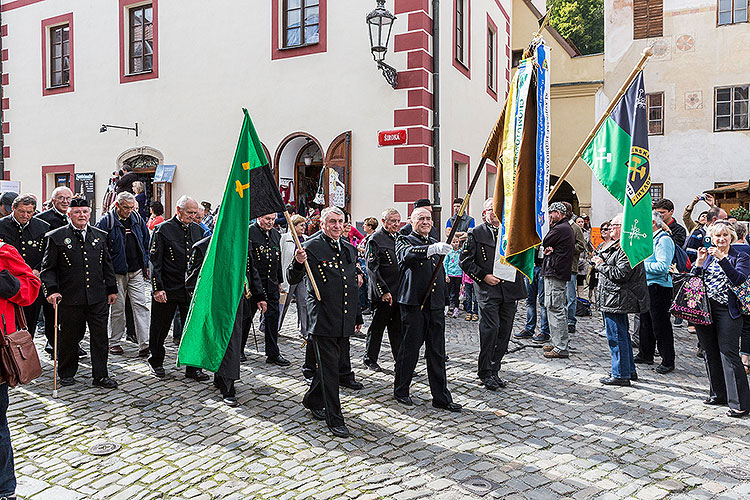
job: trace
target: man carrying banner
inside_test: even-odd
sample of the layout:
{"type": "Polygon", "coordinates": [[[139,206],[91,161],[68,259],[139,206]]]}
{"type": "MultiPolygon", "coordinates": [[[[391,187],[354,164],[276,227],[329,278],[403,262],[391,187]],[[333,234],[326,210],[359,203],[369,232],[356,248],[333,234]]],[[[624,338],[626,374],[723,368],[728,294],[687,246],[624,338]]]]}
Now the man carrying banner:
{"type": "Polygon", "coordinates": [[[363,322],[360,307],[356,264],[358,251],[345,239],[341,239],[344,223],[344,214],[338,207],[328,207],[321,212],[321,231],[304,242],[304,250],[297,250],[293,261],[287,272],[288,282],[293,285],[301,282],[305,274],[304,262],[308,261],[315,281],[319,285],[320,299],[316,298],[312,286],[308,282],[308,311],[310,336],[307,342],[312,342],[317,361],[317,369],[309,389],[303,398],[303,405],[310,410],[315,419],[325,420],[332,433],[338,437],[348,437],[349,433],[342,414],[339,393],[339,376],[341,355],[348,352],[348,338],[361,328],[363,322]]]}
{"type": "Polygon", "coordinates": [[[494,259],[500,222],[493,210],[493,198],[485,200],[483,214],[486,222],[468,232],[467,240],[461,253],[461,267],[473,280],[481,313],[479,326],[480,340],[480,349],[478,365],[478,375],[482,383],[488,390],[495,391],[506,386],[506,382],[499,377],[499,371],[502,359],[507,350],[518,300],[526,297],[526,289],[522,274],[516,271],[514,281],[505,281],[493,275],[494,259]]]}

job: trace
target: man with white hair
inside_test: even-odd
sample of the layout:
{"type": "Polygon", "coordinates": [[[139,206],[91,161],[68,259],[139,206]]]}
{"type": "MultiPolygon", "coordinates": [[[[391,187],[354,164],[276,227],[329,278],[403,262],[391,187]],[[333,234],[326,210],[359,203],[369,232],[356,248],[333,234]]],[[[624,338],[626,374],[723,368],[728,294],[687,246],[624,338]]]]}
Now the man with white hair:
{"type": "Polygon", "coordinates": [[[447,387],[445,343],[445,273],[440,257],[448,254],[451,250],[451,245],[437,241],[429,235],[433,227],[431,211],[423,206],[414,210],[411,215],[412,232],[408,235],[399,235],[396,244],[396,252],[402,275],[397,301],[401,306],[402,322],[404,334],[396,363],[394,387],[394,398],[403,405],[413,406],[414,402],[409,394],[413,376],[419,357],[421,346],[425,344],[425,355],[433,407],[459,413],[462,405],[454,403],[447,387]],[[430,283],[437,268],[438,274],[434,284],[430,283]]]}
{"type": "MultiPolygon", "coordinates": [[[[198,204],[192,197],[182,196],[176,203],[176,215],[156,227],[152,236],[149,257],[151,278],[153,291],[151,307],[151,319],[149,333],[149,342],[150,356],[148,360],[152,372],[156,377],[163,378],[167,375],[163,367],[165,355],[164,343],[175,313],[178,309],[182,322],[186,320],[190,301],[185,282],[189,254],[193,244],[202,239],[203,230],[193,221],[198,210],[198,204]]],[[[197,368],[186,366],[185,377],[200,381],[208,380],[209,376],[197,368]]],[[[176,338],[181,337],[181,332],[174,332],[176,338]]]]}
{"type": "Polygon", "coordinates": [[[121,191],[116,197],[114,208],[105,214],[95,226],[107,233],[107,243],[116,276],[118,289],[118,299],[110,309],[109,328],[109,353],[121,356],[124,352],[120,343],[126,328],[125,309],[126,297],[129,297],[133,312],[134,325],[139,347],[138,355],[146,358],[149,354],[149,338],[148,334],[149,318],[147,283],[149,262],[149,232],[145,222],[136,209],[136,200],[134,195],[127,191],[121,191]]]}
{"type": "Polygon", "coordinates": [[[493,198],[485,201],[483,208],[484,223],[477,227],[469,230],[465,245],[461,251],[460,267],[473,279],[480,311],[479,331],[480,335],[480,351],[478,361],[478,376],[485,388],[492,391],[505,387],[506,383],[498,376],[502,359],[507,350],[518,300],[526,297],[526,288],[522,274],[516,271],[514,281],[505,281],[493,275],[494,259],[500,222],[493,210],[493,198]]]}
{"type": "Polygon", "coordinates": [[[341,355],[348,353],[348,338],[359,331],[363,322],[359,302],[357,271],[357,249],[342,237],[344,222],[344,214],[338,207],[328,207],[321,212],[321,231],[306,240],[303,245],[304,249],[296,251],[295,258],[287,270],[288,281],[292,285],[300,283],[305,275],[304,262],[308,262],[322,299],[317,300],[312,285],[308,280],[308,329],[310,333],[307,342],[312,342],[317,362],[317,368],[310,387],[303,399],[303,405],[311,411],[313,417],[318,420],[325,420],[332,433],[338,437],[348,437],[349,433],[342,414],[339,393],[341,355]]]}

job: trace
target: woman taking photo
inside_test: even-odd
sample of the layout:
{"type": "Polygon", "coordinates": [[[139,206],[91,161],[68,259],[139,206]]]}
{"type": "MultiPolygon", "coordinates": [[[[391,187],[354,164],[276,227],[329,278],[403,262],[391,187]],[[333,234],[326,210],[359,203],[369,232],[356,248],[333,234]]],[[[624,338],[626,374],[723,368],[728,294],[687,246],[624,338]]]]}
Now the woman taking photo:
{"type": "Polygon", "coordinates": [[[738,238],[731,224],[718,222],[706,230],[713,240],[710,248],[699,248],[693,274],[703,277],[709,302],[712,322],[710,325],[696,325],[696,331],[703,353],[710,386],[710,395],[703,403],[710,405],[721,405],[729,403],[728,417],[743,417],[750,412],[750,389],[738,350],[743,321],[736,297],[731,287],[741,285],[750,274],[750,256],[735,249],[730,246],[738,238]]]}

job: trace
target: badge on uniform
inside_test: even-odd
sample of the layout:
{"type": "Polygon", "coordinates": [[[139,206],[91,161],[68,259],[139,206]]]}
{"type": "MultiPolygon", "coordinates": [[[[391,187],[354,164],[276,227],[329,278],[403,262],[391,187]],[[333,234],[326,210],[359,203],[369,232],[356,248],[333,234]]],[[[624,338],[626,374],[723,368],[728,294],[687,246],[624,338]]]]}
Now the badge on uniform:
{"type": "Polygon", "coordinates": [[[65,238],[64,240],[64,244],[68,245],[68,248],[70,248],[71,239],[69,238],[65,238]]]}
{"type": "Polygon", "coordinates": [[[99,242],[99,238],[95,238],[93,241],[94,246],[95,245],[99,242]]]}

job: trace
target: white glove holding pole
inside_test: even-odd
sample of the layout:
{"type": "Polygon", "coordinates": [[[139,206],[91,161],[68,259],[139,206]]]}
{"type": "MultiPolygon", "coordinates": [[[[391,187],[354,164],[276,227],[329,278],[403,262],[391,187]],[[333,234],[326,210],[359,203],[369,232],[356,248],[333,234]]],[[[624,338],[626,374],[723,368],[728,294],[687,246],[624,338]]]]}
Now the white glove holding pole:
{"type": "Polygon", "coordinates": [[[447,255],[452,249],[451,245],[447,243],[441,242],[430,244],[427,250],[427,257],[431,257],[433,255],[447,255]]]}

